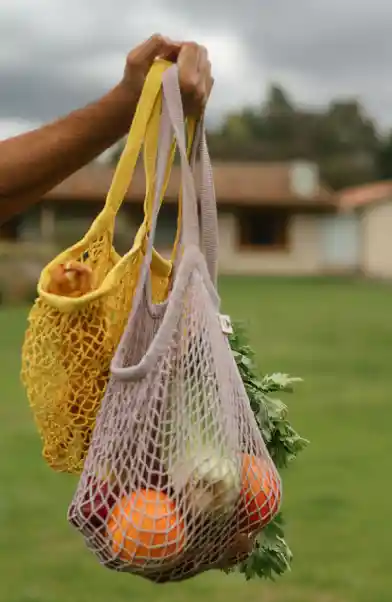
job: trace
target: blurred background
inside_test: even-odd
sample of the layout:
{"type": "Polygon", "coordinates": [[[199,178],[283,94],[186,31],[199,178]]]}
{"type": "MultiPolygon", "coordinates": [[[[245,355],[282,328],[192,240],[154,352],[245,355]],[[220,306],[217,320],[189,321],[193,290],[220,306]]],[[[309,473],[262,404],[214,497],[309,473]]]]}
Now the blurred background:
{"type": "MultiPolygon", "coordinates": [[[[40,270],[58,251],[80,239],[102,206],[123,141],[53,190],[32,209],[0,226],[0,345],[2,402],[0,406],[0,533],[0,602],[94,602],[130,600],[167,602],[258,599],[271,602],[391,602],[392,578],[389,563],[392,529],[389,498],[391,394],[392,206],[392,80],[390,76],[392,5],[382,0],[344,0],[261,0],[223,1],[145,0],[141,3],[97,0],[1,0],[0,8],[0,140],[27,131],[80,107],[102,95],[121,78],[126,52],[154,32],[207,45],[216,82],[208,110],[209,145],[214,164],[219,211],[221,292],[224,310],[247,325],[262,373],[286,372],[305,380],[287,400],[293,424],[312,444],[284,474],[287,539],[294,553],[292,572],[274,584],[212,573],[175,586],[152,586],[135,577],[119,576],[99,567],[66,522],[66,509],[75,486],[74,478],[53,474],[40,458],[40,445],[19,379],[20,349],[40,270]]],[[[141,220],[144,183],[142,171],[128,193],[116,225],[116,247],[125,253],[141,220]]],[[[179,175],[175,167],[160,221],[157,246],[164,254],[169,252],[176,228],[176,193],[179,175]]]]}

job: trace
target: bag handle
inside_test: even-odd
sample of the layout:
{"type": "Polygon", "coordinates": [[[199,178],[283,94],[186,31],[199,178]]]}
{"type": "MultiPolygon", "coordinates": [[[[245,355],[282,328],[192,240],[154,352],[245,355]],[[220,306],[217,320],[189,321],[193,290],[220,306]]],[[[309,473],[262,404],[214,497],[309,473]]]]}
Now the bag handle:
{"type": "MultiPolygon", "coordinates": [[[[146,180],[146,193],[144,203],[144,219],[135,237],[135,245],[142,244],[151,228],[151,223],[153,218],[155,194],[156,182],[156,169],[157,155],[159,151],[159,137],[162,108],[162,94],[159,94],[145,134],[144,151],[143,155],[146,180]]],[[[176,148],[176,141],[172,138],[169,159],[166,166],[163,184],[160,193],[160,205],[164,200],[168,185],[174,160],[176,148]]],[[[178,209],[177,230],[171,256],[172,264],[177,254],[177,249],[180,239],[180,229],[182,209],[182,191],[181,188],[179,192],[178,209]]],[[[194,146],[194,141],[197,123],[195,118],[187,120],[187,154],[190,155],[194,146]]]]}
{"type": "MultiPolygon", "coordinates": [[[[197,148],[198,130],[198,122],[195,118],[187,119],[187,155],[191,161],[193,156],[196,156],[195,148],[197,148]]],[[[181,241],[182,214],[183,206],[182,196],[183,194],[182,187],[180,187],[179,194],[179,200],[177,220],[177,224],[176,235],[170,260],[173,265],[174,265],[178,256],[178,251],[181,241]]],[[[176,142],[174,138],[174,143],[176,146],[176,142]]]]}
{"type": "MultiPolygon", "coordinates": [[[[59,263],[65,261],[70,254],[75,258],[85,253],[90,244],[92,239],[108,236],[112,243],[114,231],[114,220],[123,201],[135,168],[145,137],[148,125],[152,115],[157,111],[157,99],[161,97],[162,77],[165,70],[173,64],[162,59],[154,62],[146,78],[132,121],[124,149],[119,160],[103,207],[94,220],[84,237],[71,247],[61,253],[45,267],[42,273],[37,287],[39,294],[48,300],[55,306],[66,311],[99,298],[110,290],[114,283],[114,277],[115,270],[111,270],[104,278],[99,288],[86,294],[83,298],[69,300],[46,292],[50,269],[59,263]]],[[[132,247],[124,257],[124,260],[140,249],[145,230],[141,227],[132,247]]],[[[170,273],[170,265],[154,252],[154,262],[165,277],[170,273]]],[[[108,252],[117,262],[117,257],[112,248],[108,252]]],[[[156,141],[158,138],[159,128],[156,132],[156,141]]]]}
{"type": "MultiPolygon", "coordinates": [[[[207,147],[203,119],[199,121],[195,132],[193,148],[185,149],[185,126],[183,114],[181,95],[178,80],[178,68],[175,64],[166,73],[172,70],[177,83],[180,111],[176,111],[182,118],[182,129],[175,130],[169,104],[165,90],[165,78],[162,79],[162,110],[160,118],[158,147],[156,151],[156,169],[153,173],[156,177],[152,200],[152,218],[146,242],[145,255],[139,277],[137,288],[135,292],[131,313],[128,324],[132,322],[133,313],[137,311],[146,287],[148,302],[152,311],[150,283],[148,275],[153,254],[153,246],[161,203],[159,202],[168,174],[168,154],[171,158],[173,146],[173,130],[180,151],[182,180],[181,193],[181,199],[186,199],[185,204],[182,200],[179,206],[183,208],[180,232],[182,246],[186,246],[183,240],[184,224],[189,204],[192,203],[196,225],[196,236],[194,244],[200,247],[200,236],[197,212],[197,200],[193,175],[188,158],[191,149],[191,162],[195,163],[199,145],[201,152],[202,177],[201,196],[202,230],[201,235],[208,271],[214,287],[217,279],[217,248],[218,226],[215,193],[213,183],[212,168],[207,147]],[[193,194],[193,200],[188,194],[193,194]]],[[[169,86],[172,87],[173,82],[169,80],[169,86]]],[[[150,139],[146,135],[146,142],[150,139]]]]}
{"type": "Polygon", "coordinates": [[[135,169],[136,164],[144,141],[148,124],[153,112],[162,84],[162,78],[164,71],[170,67],[171,63],[161,60],[154,62],[146,78],[129,132],[122,154],[116,168],[112,182],[107,195],[104,211],[116,214],[121,206],[125,196],[135,169]]]}
{"type": "MultiPolygon", "coordinates": [[[[100,230],[103,224],[107,224],[108,217],[113,222],[122,204],[133,176],[138,159],[148,130],[150,134],[152,147],[157,147],[159,130],[156,119],[160,114],[162,79],[164,71],[171,67],[172,63],[162,59],[155,61],[147,75],[130,128],[123,151],[116,167],[114,174],[106,199],[104,207],[92,225],[90,232],[94,233],[100,230]],[[149,128],[150,120],[156,127],[149,128]]],[[[144,220],[136,235],[132,249],[141,245],[148,230],[147,224],[151,221],[151,207],[145,200],[144,207],[144,220]]],[[[170,172],[170,166],[168,166],[168,176],[162,191],[161,202],[168,184],[170,172]]],[[[154,179],[152,169],[147,178],[154,179]]],[[[174,158],[174,150],[171,161],[172,165],[174,158]]]]}
{"type": "MultiPolygon", "coordinates": [[[[199,195],[201,210],[200,214],[201,218],[201,237],[202,247],[206,260],[209,273],[215,288],[217,284],[218,266],[219,232],[217,207],[214,182],[213,171],[206,138],[206,133],[203,120],[199,125],[200,137],[198,148],[200,151],[200,167],[201,169],[199,195]]],[[[197,148],[191,164],[191,168],[194,173],[195,167],[197,152],[197,148]]]]}
{"type": "MultiPolygon", "coordinates": [[[[215,287],[217,282],[218,250],[218,220],[212,167],[207,144],[203,118],[198,123],[195,118],[187,120],[187,147],[185,151],[185,124],[178,78],[178,67],[174,64],[167,68],[162,74],[162,82],[163,94],[168,104],[170,122],[170,102],[174,103],[174,113],[179,119],[179,128],[182,135],[182,140],[178,140],[178,132],[174,137],[166,170],[160,198],[162,204],[166,192],[175,155],[176,141],[180,151],[182,176],[184,172],[183,160],[185,155],[185,165],[189,168],[189,158],[194,172],[197,155],[200,150],[201,180],[201,186],[199,191],[201,210],[201,241],[211,279],[215,287]],[[165,92],[165,77],[167,81],[165,92]]],[[[146,174],[147,189],[145,201],[145,214],[147,222],[137,235],[144,240],[151,227],[155,190],[155,186],[149,186],[149,183],[156,183],[156,179],[157,139],[162,110],[162,98],[158,97],[157,102],[160,106],[152,115],[146,136],[144,159],[146,174]],[[154,137],[150,138],[149,132],[154,132],[154,137]]],[[[176,238],[172,249],[171,260],[174,264],[181,236],[183,203],[183,185],[179,193],[179,205],[176,238]]],[[[199,228],[197,224],[197,237],[199,238],[199,228]]],[[[197,205],[193,203],[195,209],[197,214],[197,205]]],[[[192,182],[195,180],[191,174],[192,182]]]]}
{"type": "Polygon", "coordinates": [[[188,160],[185,148],[185,130],[184,115],[178,77],[178,65],[172,65],[162,76],[163,95],[166,102],[169,118],[174,131],[180,153],[181,163],[181,175],[182,185],[185,201],[183,208],[183,224],[182,241],[184,246],[200,246],[200,230],[203,248],[212,281],[216,285],[217,275],[218,241],[218,226],[217,209],[211,162],[208,150],[203,120],[199,123],[200,131],[200,148],[201,182],[200,196],[201,216],[202,225],[200,229],[197,209],[197,197],[194,176],[188,160]]]}
{"type": "MultiPolygon", "coordinates": [[[[197,155],[200,149],[201,165],[201,184],[200,188],[201,222],[201,235],[199,231],[197,212],[197,200],[192,203],[196,212],[197,228],[197,245],[201,241],[210,277],[215,287],[217,280],[218,246],[218,221],[212,168],[207,146],[203,118],[197,124],[193,137],[188,136],[188,147],[185,151],[185,126],[184,121],[182,129],[184,142],[180,150],[180,144],[177,140],[180,151],[182,165],[181,166],[183,175],[183,163],[185,159],[192,185],[194,189],[194,176],[189,164],[189,158],[194,172],[197,155]]],[[[153,217],[149,231],[148,241],[146,246],[145,263],[150,264],[153,251],[153,246],[160,207],[157,196],[167,183],[168,170],[172,166],[167,163],[167,154],[173,135],[173,127],[170,117],[170,110],[165,96],[163,96],[162,112],[160,124],[160,132],[157,159],[158,165],[156,169],[157,175],[157,187],[154,191],[155,199],[151,202],[156,203],[152,211],[153,217]],[[164,176],[163,182],[159,181],[164,176]]],[[[183,181],[180,192],[178,223],[176,239],[172,255],[172,262],[177,249],[177,244],[182,236],[184,215],[182,214],[183,200],[183,181]]],[[[182,102],[180,98],[182,110],[182,102]]]]}
{"type": "MultiPolygon", "coordinates": [[[[157,357],[166,344],[176,320],[176,303],[167,307],[167,302],[154,306],[150,305],[150,284],[149,274],[153,248],[154,236],[160,208],[159,199],[164,180],[173,134],[173,126],[170,119],[168,104],[164,96],[160,126],[159,147],[157,156],[156,181],[153,214],[150,231],[147,240],[145,256],[140,271],[139,278],[127,324],[118,346],[112,359],[110,370],[113,378],[122,381],[131,381],[144,377],[157,361],[157,357]],[[127,351],[135,340],[135,328],[142,326],[137,322],[143,295],[155,315],[163,314],[163,321],[148,349],[145,354],[137,364],[129,365],[127,358],[127,351]]],[[[183,206],[184,210],[183,218],[187,208],[187,184],[189,180],[193,186],[193,177],[185,151],[185,145],[182,147],[182,162],[184,154],[189,168],[186,177],[182,179],[184,200],[183,206]]],[[[184,294],[187,283],[187,278],[181,278],[171,294],[176,295],[177,301],[184,294]]],[[[206,280],[214,304],[219,308],[219,299],[214,285],[206,280]]],[[[203,134],[203,121],[199,125],[199,132],[203,134]]],[[[197,208],[195,199],[195,211],[197,220],[197,208]]],[[[185,131],[182,135],[185,139],[185,131]]],[[[211,201],[211,194],[208,199],[211,201]]]]}

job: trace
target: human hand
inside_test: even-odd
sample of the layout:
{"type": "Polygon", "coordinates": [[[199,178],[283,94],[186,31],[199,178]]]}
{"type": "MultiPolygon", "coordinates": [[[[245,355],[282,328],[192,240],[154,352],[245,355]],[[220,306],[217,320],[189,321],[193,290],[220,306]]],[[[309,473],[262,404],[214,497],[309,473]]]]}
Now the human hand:
{"type": "Polygon", "coordinates": [[[187,116],[199,116],[204,110],[212,89],[214,81],[211,72],[211,62],[209,61],[208,52],[206,48],[193,42],[182,43],[177,59],[177,63],[179,72],[179,80],[183,101],[184,111],[187,116]]]}
{"type": "Polygon", "coordinates": [[[185,116],[198,116],[203,112],[213,86],[213,79],[211,73],[211,65],[206,48],[193,42],[178,42],[157,34],[153,36],[132,50],[127,57],[122,84],[131,94],[134,99],[138,99],[140,95],[147,75],[153,63],[157,58],[161,58],[178,63],[180,89],[182,94],[185,116]]]}

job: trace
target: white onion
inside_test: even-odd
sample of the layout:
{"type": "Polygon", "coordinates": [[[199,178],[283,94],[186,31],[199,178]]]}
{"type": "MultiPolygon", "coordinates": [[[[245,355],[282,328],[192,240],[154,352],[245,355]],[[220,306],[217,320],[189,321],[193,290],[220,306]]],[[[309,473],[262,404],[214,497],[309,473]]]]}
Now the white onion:
{"type": "Polygon", "coordinates": [[[176,463],[170,473],[175,489],[186,491],[189,504],[195,512],[212,513],[226,513],[232,511],[238,499],[241,487],[239,472],[236,462],[227,457],[219,455],[214,451],[205,449],[193,454],[189,454],[187,458],[176,463]]]}

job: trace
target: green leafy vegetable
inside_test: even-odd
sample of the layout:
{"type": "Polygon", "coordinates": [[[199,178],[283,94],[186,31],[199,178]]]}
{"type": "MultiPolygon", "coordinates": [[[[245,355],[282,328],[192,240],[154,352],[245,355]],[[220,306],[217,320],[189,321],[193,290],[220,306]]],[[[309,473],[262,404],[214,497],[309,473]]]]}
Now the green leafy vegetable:
{"type": "MultiPolygon", "coordinates": [[[[285,374],[278,373],[263,377],[259,376],[255,361],[255,355],[248,343],[244,328],[237,323],[234,327],[234,333],[229,337],[232,350],[249,398],[251,407],[271,457],[278,468],[284,468],[297,457],[298,453],[308,445],[308,441],[301,437],[288,422],[288,407],[278,399],[271,395],[275,393],[292,393],[294,384],[301,382],[301,378],[292,378],[285,374]]],[[[284,522],[281,512],[270,524],[266,526],[257,538],[252,555],[237,568],[248,579],[256,577],[273,579],[290,569],[292,558],[292,553],[284,538],[284,522]]],[[[226,573],[236,569],[230,569],[226,573]]]]}

